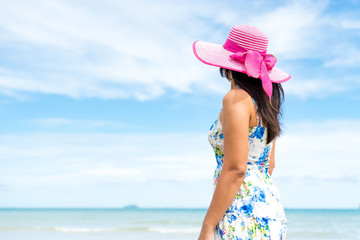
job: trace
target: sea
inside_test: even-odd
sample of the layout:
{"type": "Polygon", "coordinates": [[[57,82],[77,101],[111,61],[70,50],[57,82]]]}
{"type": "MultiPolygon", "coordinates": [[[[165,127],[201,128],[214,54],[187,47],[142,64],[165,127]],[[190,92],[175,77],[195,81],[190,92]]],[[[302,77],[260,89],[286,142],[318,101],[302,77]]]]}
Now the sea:
{"type": "MultiPolygon", "coordinates": [[[[206,209],[137,208],[109,208],[105,209],[95,208],[88,209],[76,208],[62,209],[50,208],[4,208],[0,209],[0,240],[7,240],[96,240],[167,240],[171,239],[178,240],[197,240],[206,209]]],[[[360,209],[328,209],[284,209],[288,220],[287,240],[353,240],[360,239],[360,209]]]]}

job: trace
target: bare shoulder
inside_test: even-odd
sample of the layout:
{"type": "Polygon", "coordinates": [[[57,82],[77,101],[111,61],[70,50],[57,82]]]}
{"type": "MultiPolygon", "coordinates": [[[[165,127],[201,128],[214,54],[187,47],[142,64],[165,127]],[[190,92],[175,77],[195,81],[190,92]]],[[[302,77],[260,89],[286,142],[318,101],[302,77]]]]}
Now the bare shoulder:
{"type": "Polygon", "coordinates": [[[247,136],[248,130],[250,125],[251,113],[251,109],[250,104],[253,104],[250,95],[245,91],[241,89],[232,89],[224,96],[223,100],[222,123],[224,134],[229,140],[229,136],[247,136]]]}
{"type": "Polygon", "coordinates": [[[231,108],[235,107],[238,108],[242,108],[249,109],[250,103],[249,105],[249,100],[251,100],[251,98],[250,96],[245,90],[241,89],[231,89],[230,91],[226,93],[223,99],[223,107],[226,108],[231,108]]]}

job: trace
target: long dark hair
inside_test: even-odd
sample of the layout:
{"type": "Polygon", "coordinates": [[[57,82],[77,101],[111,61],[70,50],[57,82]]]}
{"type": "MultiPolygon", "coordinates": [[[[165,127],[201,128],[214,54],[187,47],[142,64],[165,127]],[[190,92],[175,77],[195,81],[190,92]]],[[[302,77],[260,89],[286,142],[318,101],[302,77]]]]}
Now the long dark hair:
{"type": "Polygon", "coordinates": [[[268,132],[267,139],[267,143],[269,143],[276,137],[280,135],[281,131],[280,121],[279,120],[282,115],[281,105],[284,99],[284,91],[280,83],[272,83],[273,90],[272,93],[271,102],[272,106],[270,105],[268,96],[263,89],[261,79],[249,77],[249,76],[243,73],[226,69],[220,68],[220,73],[222,77],[226,77],[230,81],[234,81],[235,85],[246,91],[255,101],[257,105],[257,112],[260,116],[264,127],[267,127],[268,132]]]}

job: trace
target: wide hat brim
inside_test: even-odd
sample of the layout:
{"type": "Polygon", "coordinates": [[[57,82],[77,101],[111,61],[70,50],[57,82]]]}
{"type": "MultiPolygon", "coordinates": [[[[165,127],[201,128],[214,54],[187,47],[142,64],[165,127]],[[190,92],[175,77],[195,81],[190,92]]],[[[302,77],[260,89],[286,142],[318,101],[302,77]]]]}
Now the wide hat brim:
{"type": "MultiPolygon", "coordinates": [[[[235,59],[230,58],[230,54],[231,55],[235,53],[225,49],[222,45],[211,43],[199,41],[195,41],[193,44],[193,51],[196,57],[202,62],[209,65],[219,67],[236,71],[241,72],[246,74],[247,72],[244,63],[239,61],[235,59]]],[[[287,81],[292,77],[289,74],[275,67],[268,71],[270,80],[275,83],[281,83],[287,81]]]]}

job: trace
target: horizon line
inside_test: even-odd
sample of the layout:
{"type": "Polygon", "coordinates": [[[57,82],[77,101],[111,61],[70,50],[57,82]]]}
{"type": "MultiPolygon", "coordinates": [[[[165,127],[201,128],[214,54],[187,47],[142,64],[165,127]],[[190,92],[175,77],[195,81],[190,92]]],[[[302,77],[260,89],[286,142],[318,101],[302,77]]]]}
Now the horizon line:
{"type": "MultiPolygon", "coordinates": [[[[130,205],[132,206],[114,207],[74,207],[76,206],[68,207],[0,207],[0,210],[206,210],[209,208],[199,207],[141,207],[134,205],[130,205]]],[[[360,210],[360,207],[356,208],[327,208],[305,207],[307,208],[299,207],[284,207],[285,210],[360,210]]]]}

